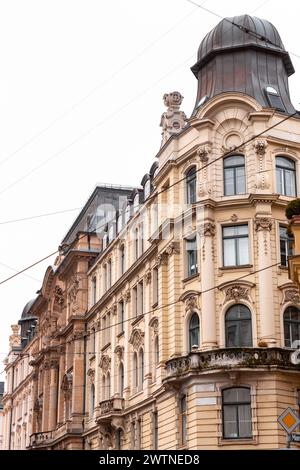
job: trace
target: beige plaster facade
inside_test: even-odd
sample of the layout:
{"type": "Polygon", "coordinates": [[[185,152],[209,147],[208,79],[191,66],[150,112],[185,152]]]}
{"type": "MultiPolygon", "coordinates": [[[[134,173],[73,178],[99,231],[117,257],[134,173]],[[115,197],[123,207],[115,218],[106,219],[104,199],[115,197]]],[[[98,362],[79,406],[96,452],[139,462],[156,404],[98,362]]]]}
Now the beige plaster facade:
{"type": "MultiPolygon", "coordinates": [[[[116,216],[108,222],[99,237],[91,231],[76,233],[75,246],[62,248],[54,266],[48,268],[39,294],[30,307],[30,312],[37,320],[37,331],[27,346],[30,366],[25,380],[32,397],[30,436],[23,437],[20,447],[49,449],[277,449],[285,446],[285,434],[276,419],[288,406],[300,410],[300,368],[290,360],[293,342],[298,336],[299,296],[295,285],[288,277],[289,240],[285,236],[285,207],[300,189],[300,119],[261,104],[258,99],[236,91],[226,91],[211,97],[196,108],[189,120],[180,109],[182,97],[177,91],[163,96],[168,110],[162,116],[162,145],[155,164],[116,216]]],[[[10,388],[3,401],[8,422],[10,410],[15,408],[19,388],[10,388]]],[[[16,365],[23,357],[23,353],[14,360],[16,365]]]]}

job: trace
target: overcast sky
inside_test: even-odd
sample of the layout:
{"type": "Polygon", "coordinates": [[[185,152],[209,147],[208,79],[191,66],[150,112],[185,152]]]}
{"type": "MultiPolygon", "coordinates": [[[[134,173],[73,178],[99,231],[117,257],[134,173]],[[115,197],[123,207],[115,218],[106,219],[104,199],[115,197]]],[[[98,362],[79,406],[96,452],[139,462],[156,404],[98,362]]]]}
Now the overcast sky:
{"type": "MultiPolygon", "coordinates": [[[[76,216],[76,211],[16,223],[2,224],[7,221],[60,210],[79,208],[84,204],[97,182],[137,185],[150,167],[160,146],[160,117],[164,109],[162,98],[164,93],[176,90],[184,94],[183,109],[189,117],[195,101],[197,82],[189,68],[196,62],[197,49],[205,34],[220,21],[217,17],[196,7],[186,0],[113,0],[0,0],[0,247],[0,281],[55,250],[76,216]]],[[[232,1],[196,0],[222,16],[251,13],[271,21],[278,29],[286,49],[300,56],[299,33],[299,16],[296,12],[296,2],[274,0],[232,1]]],[[[34,297],[51,259],[0,286],[1,297],[0,360],[7,354],[10,325],[18,321],[25,303],[34,297]]],[[[291,54],[296,73],[290,80],[292,100],[296,108],[300,108],[300,59],[291,54]]]]}

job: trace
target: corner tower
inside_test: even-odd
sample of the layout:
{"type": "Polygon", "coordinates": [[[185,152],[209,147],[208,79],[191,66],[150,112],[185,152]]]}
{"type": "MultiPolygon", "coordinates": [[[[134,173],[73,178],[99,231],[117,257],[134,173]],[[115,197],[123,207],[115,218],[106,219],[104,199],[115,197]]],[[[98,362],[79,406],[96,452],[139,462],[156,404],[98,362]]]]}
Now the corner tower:
{"type": "Polygon", "coordinates": [[[254,98],[264,108],[274,108],[278,111],[285,113],[291,113],[296,112],[290,100],[288,81],[288,77],[294,73],[294,68],[289,55],[284,46],[277,30],[269,21],[247,15],[224,18],[203,38],[198,50],[197,61],[191,69],[198,81],[198,89],[194,112],[210,98],[225,92],[241,92],[254,98]]]}

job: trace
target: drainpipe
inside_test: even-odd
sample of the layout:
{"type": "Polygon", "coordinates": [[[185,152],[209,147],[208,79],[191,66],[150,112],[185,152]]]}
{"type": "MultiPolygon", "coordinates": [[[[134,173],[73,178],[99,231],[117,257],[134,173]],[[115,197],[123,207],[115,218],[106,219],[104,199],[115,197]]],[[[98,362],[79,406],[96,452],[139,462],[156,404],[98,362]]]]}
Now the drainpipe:
{"type": "MultiPolygon", "coordinates": [[[[85,326],[84,345],[84,380],[83,399],[83,412],[82,429],[84,432],[84,420],[86,409],[86,353],[87,349],[86,345],[87,337],[87,325],[85,321],[85,326]]],[[[85,447],[85,440],[83,437],[82,443],[83,451],[85,447]]]]}
{"type": "MultiPolygon", "coordinates": [[[[13,406],[13,397],[12,399],[12,404],[10,412],[10,416],[9,433],[9,438],[8,449],[11,450],[11,442],[12,424],[13,406]]],[[[14,365],[12,368],[12,393],[14,390],[14,365]]]]}

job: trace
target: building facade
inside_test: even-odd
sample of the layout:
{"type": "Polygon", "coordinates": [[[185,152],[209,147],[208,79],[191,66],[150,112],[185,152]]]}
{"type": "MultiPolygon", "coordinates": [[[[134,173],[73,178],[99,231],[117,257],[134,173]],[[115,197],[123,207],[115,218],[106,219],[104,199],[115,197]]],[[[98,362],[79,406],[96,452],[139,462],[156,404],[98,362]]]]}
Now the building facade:
{"type": "MultiPolygon", "coordinates": [[[[143,178],[140,187],[127,194],[119,211],[104,220],[99,238],[92,230],[83,233],[73,228],[75,249],[70,249],[69,239],[53,267],[48,268],[40,294],[30,307],[31,315],[37,319],[37,332],[26,348],[38,343],[37,353],[31,353],[29,363],[33,371],[33,420],[27,448],[53,449],[277,449],[285,446],[285,435],[276,419],[288,406],[300,411],[300,368],[289,359],[295,341],[300,339],[299,291],[288,276],[288,262],[292,241],[286,230],[285,206],[300,192],[300,121],[289,98],[288,78],[295,70],[274,26],[267,21],[245,15],[233,18],[239,29],[227,19],[220,22],[201,42],[196,63],[191,69],[199,82],[195,108],[189,120],[181,109],[182,97],[177,91],[163,96],[167,111],[161,116],[162,145],[150,170],[143,178]]],[[[13,408],[11,392],[4,401],[13,408]]]]}

